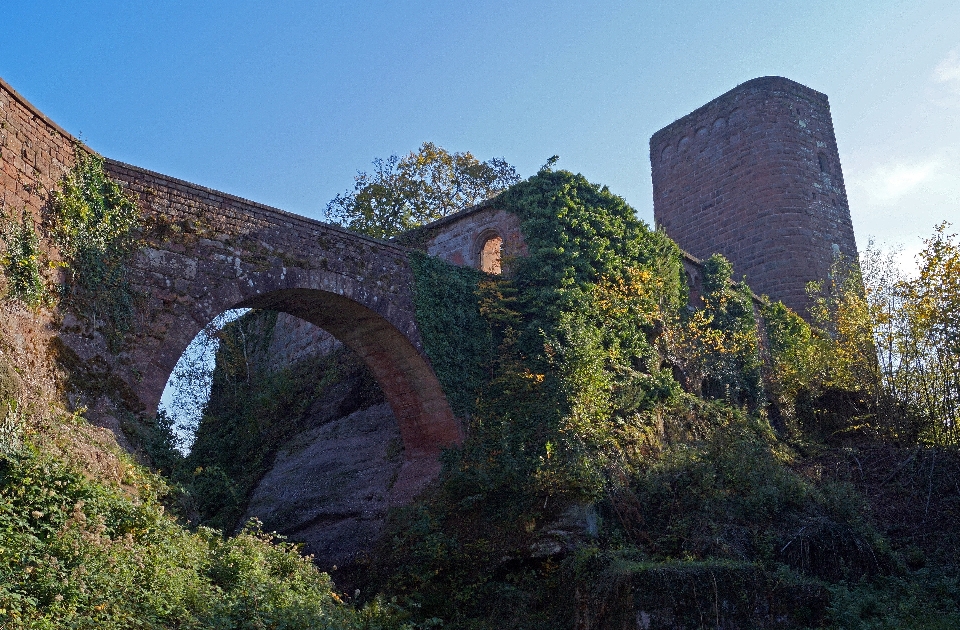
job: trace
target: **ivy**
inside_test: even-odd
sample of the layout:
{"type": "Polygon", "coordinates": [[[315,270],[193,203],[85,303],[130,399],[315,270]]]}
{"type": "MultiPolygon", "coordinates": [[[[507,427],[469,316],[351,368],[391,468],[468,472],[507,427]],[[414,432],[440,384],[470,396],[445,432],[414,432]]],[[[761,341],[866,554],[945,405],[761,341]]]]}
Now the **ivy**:
{"type": "Polygon", "coordinates": [[[703,262],[703,298],[705,305],[703,309],[708,328],[719,333],[719,343],[705,356],[703,394],[706,398],[725,399],[737,405],[747,404],[751,409],[759,406],[765,401],[761,376],[762,367],[756,317],[753,306],[753,296],[746,283],[732,283],[733,267],[723,256],[715,254],[703,262]]]}
{"type": "Polygon", "coordinates": [[[131,329],[134,307],[134,293],[127,276],[127,263],[140,246],[138,233],[141,223],[141,214],[134,201],[126,196],[120,186],[105,174],[103,158],[89,152],[79,145],[75,146],[75,166],[63,179],[60,189],[51,194],[50,231],[63,259],[66,279],[61,291],[63,299],[77,314],[91,321],[93,326],[102,330],[112,350],[118,350],[124,335],[131,329]]]}
{"type": "Polygon", "coordinates": [[[0,220],[3,224],[2,238],[6,245],[2,262],[8,285],[7,290],[7,297],[21,302],[32,308],[39,308],[50,301],[50,295],[41,271],[43,255],[35,225],[28,211],[24,209],[20,221],[11,220],[1,213],[0,220]]]}
{"type": "Polygon", "coordinates": [[[653,405],[674,395],[678,387],[669,372],[663,369],[654,338],[665,321],[674,319],[685,301],[679,248],[663,234],[649,229],[623,199],[579,175],[544,168],[532,178],[513,187],[497,199],[497,206],[517,215],[529,254],[513,262],[511,305],[516,317],[498,326],[500,343],[494,377],[485,397],[488,424],[500,427],[498,438],[522,474],[532,474],[541,481],[541,492],[560,491],[596,495],[612,458],[617,459],[625,434],[635,429],[653,405]]]}
{"type": "MultiPolygon", "coordinates": [[[[783,452],[765,418],[751,412],[763,402],[758,334],[749,287],[730,282],[731,265],[718,256],[705,263],[704,307],[689,313],[680,249],[663,234],[648,229],[623,200],[579,175],[546,169],[502,194],[492,203],[518,217],[529,255],[510,262],[510,273],[499,278],[453,267],[419,254],[414,258],[417,276],[417,320],[428,352],[448,396],[475,399],[463,449],[447,452],[439,488],[422,504],[399,517],[385,563],[390,569],[385,588],[411,597],[425,612],[458,621],[480,619],[497,626],[494,608],[524,609],[524,627],[557,627],[556,617],[572,617],[571,591],[592,583],[569,559],[561,566],[531,558],[526,550],[541,548],[547,530],[576,510],[595,510],[604,523],[597,538],[578,541],[579,553],[620,553],[654,561],[657,578],[678,556],[716,566],[731,559],[746,560],[758,583],[775,578],[767,561],[786,545],[800,516],[827,512],[830,501],[783,464],[783,452]]],[[[865,540],[873,530],[842,512],[827,516],[865,540]]],[[[632,567],[624,579],[640,580],[653,575],[632,567]]],[[[684,596],[680,609],[697,597],[684,596]]],[[[854,557],[840,554],[836,565],[854,557]]]]}
{"type": "Polygon", "coordinates": [[[487,377],[486,367],[492,352],[492,340],[490,326],[481,315],[478,297],[483,274],[473,269],[458,267],[419,252],[411,252],[409,259],[415,276],[414,296],[417,325],[421,333],[426,352],[455,414],[463,416],[474,413],[477,398],[487,377]]]}

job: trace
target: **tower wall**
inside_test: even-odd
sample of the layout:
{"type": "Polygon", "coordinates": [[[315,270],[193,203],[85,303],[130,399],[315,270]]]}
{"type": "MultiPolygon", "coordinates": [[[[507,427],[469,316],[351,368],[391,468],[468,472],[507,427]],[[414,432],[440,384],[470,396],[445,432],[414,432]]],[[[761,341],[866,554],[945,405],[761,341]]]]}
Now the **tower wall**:
{"type": "Polygon", "coordinates": [[[753,291],[782,301],[802,315],[807,313],[806,282],[826,278],[836,252],[855,258],[857,251],[828,101],[824,94],[782,77],[761,77],[742,84],[654,134],[650,140],[655,222],[684,249],[700,259],[719,252],[732,262],[736,279],[745,276],[753,291]]]}

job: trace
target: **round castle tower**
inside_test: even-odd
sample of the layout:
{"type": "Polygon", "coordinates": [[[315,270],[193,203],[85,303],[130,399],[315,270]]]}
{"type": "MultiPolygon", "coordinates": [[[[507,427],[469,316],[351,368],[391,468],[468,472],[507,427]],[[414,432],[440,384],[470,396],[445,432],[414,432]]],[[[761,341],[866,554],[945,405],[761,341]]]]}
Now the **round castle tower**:
{"type": "Polygon", "coordinates": [[[825,279],[837,252],[856,260],[857,251],[827,96],[783,77],[761,77],[742,84],[655,133],[650,140],[655,222],[686,251],[701,259],[718,252],[732,262],[736,279],[744,276],[753,291],[782,301],[800,314],[807,315],[806,282],[825,279]]]}

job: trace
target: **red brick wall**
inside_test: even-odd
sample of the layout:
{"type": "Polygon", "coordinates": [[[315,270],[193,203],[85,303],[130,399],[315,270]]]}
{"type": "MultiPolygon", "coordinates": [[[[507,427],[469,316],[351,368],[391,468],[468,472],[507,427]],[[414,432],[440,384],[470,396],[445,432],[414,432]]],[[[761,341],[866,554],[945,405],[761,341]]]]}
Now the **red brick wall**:
{"type": "Polygon", "coordinates": [[[700,259],[720,252],[733,263],[737,280],[744,275],[754,292],[780,299],[803,315],[806,311],[805,283],[826,277],[836,249],[854,258],[857,252],[827,96],[783,77],[765,77],[748,81],[654,134],[650,141],[655,221],[684,249],[700,259]]]}
{"type": "Polygon", "coordinates": [[[39,220],[40,209],[46,198],[45,191],[53,189],[59,182],[61,178],[74,164],[73,138],[48,119],[0,78],[0,202],[9,214],[18,213],[25,207],[32,212],[35,219],[39,220]]]}
{"type": "MultiPolygon", "coordinates": [[[[47,191],[56,187],[62,176],[74,163],[73,139],[0,79],[0,209],[11,219],[18,220],[26,209],[36,224],[40,223],[42,210],[47,198],[47,191]]],[[[0,270],[0,360],[15,365],[34,390],[56,391],[60,388],[48,357],[56,321],[55,314],[46,309],[32,310],[15,301],[2,299],[7,292],[6,278],[0,270]]],[[[49,243],[40,243],[55,258],[56,251],[50,251],[49,243]]],[[[4,254],[5,244],[0,240],[0,254],[4,254]]],[[[44,269],[45,273],[54,274],[54,270],[44,269]]]]}

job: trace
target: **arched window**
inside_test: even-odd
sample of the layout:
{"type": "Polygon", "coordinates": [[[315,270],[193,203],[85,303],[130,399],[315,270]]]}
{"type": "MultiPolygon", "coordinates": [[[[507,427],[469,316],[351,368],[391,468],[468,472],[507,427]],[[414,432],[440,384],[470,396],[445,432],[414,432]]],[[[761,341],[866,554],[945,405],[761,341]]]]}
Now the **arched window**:
{"type": "Polygon", "coordinates": [[[490,234],[482,243],[479,253],[479,258],[480,268],[483,272],[500,275],[502,271],[501,266],[501,256],[503,243],[503,239],[497,234],[490,234]]]}

